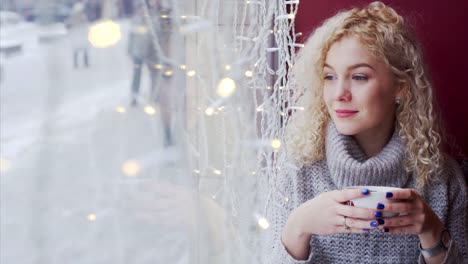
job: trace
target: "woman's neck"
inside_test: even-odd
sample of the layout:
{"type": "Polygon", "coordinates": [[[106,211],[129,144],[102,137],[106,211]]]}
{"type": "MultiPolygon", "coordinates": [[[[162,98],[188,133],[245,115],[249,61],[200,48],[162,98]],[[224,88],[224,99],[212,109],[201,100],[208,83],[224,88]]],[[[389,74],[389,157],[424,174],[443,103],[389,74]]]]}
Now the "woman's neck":
{"type": "Polygon", "coordinates": [[[370,131],[364,132],[354,136],[354,138],[360,147],[367,156],[368,157],[373,157],[380,153],[387,144],[391,138],[393,133],[393,125],[387,128],[380,128],[379,131],[370,131]]]}

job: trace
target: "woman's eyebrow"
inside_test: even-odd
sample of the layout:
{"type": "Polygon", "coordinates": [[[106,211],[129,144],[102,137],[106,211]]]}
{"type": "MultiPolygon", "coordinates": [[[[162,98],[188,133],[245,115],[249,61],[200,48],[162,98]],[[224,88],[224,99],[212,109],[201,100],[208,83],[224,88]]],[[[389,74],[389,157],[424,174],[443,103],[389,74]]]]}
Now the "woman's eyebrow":
{"type": "MultiPolygon", "coordinates": [[[[353,69],[361,67],[367,67],[375,71],[375,68],[370,65],[366,63],[358,63],[353,65],[352,65],[347,68],[349,69],[353,69]]],[[[327,68],[333,69],[333,67],[326,63],[325,62],[324,67],[329,67],[327,68]]]]}

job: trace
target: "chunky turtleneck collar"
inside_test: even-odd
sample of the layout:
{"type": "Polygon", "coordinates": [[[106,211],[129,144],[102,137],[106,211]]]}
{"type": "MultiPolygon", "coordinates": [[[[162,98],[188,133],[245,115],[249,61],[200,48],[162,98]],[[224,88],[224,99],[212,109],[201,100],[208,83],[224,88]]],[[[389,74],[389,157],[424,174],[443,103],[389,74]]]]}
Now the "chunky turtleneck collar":
{"type": "Polygon", "coordinates": [[[331,176],[332,180],[338,188],[342,188],[361,185],[368,186],[383,186],[404,187],[408,180],[408,174],[404,168],[405,149],[396,131],[394,132],[390,140],[380,153],[373,157],[368,158],[352,137],[344,135],[338,132],[333,122],[330,122],[327,128],[326,141],[326,160],[331,176]]]}

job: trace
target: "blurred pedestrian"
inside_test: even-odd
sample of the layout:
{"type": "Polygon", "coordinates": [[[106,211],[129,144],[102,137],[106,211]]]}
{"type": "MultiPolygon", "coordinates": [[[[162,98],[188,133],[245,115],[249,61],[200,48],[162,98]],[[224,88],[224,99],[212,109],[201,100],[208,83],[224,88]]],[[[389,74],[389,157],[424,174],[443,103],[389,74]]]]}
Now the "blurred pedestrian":
{"type": "Polygon", "coordinates": [[[79,68],[79,60],[80,54],[83,61],[83,65],[88,68],[89,64],[89,53],[88,55],[89,44],[87,39],[88,31],[88,23],[89,23],[87,15],[85,11],[85,2],[79,1],[73,5],[71,14],[67,20],[67,26],[69,29],[69,33],[71,37],[71,43],[73,51],[73,62],[74,68],[79,68]]]}
{"type": "Polygon", "coordinates": [[[136,11],[131,22],[128,47],[128,52],[133,61],[133,74],[131,86],[131,92],[132,96],[131,105],[136,106],[139,92],[143,65],[146,65],[151,79],[151,95],[155,94],[157,87],[156,87],[159,76],[159,69],[163,67],[158,64],[159,60],[157,54],[157,50],[154,45],[154,40],[151,31],[154,27],[151,17],[146,16],[145,9],[146,7],[144,2],[139,2],[136,7],[136,11]]]}

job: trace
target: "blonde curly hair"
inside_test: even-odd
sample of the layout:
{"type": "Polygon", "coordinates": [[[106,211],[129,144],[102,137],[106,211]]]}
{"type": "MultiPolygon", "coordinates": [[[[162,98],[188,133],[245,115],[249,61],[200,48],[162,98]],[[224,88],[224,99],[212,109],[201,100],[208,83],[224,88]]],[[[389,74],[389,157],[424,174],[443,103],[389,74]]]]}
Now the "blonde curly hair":
{"type": "Polygon", "coordinates": [[[440,175],[446,158],[442,150],[442,132],[438,112],[434,108],[432,84],[423,59],[423,53],[421,48],[401,16],[393,9],[380,2],[373,2],[363,9],[354,9],[341,12],[325,21],[322,26],[315,30],[299,53],[293,69],[291,86],[297,97],[297,104],[304,107],[304,111],[298,111],[291,116],[286,128],[286,150],[299,166],[324,159],[325,131],[330,118],[322,96],[323,78],[323,68],[327,53],[332,44],[347,36],[357,37],[375,56],[385,62],[390,69],[402,95],[401,102],[396,111],[396,128],[406,148],[406,167],[407,171],[416,173],[418,184],[423,185],[440,175]]]}

